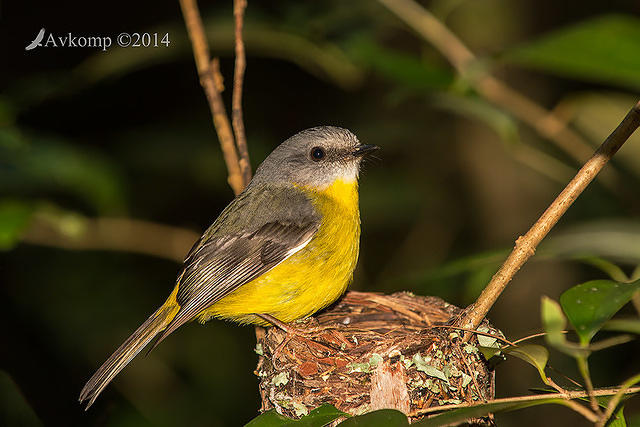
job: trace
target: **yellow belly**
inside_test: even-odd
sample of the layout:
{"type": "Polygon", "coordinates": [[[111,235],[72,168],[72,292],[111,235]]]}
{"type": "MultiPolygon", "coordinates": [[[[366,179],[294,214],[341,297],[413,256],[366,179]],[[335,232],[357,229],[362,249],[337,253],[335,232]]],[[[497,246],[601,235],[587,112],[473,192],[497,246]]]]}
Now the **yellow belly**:
{"type": "Polygon", "coordinates": [[[320,228],[311,241],[302,249],[267,273],[242,286],[204,311],[198,316],[201,323],[212,317],[224,318],[242,323],[266,324],[263,320],[253,315],[253,313],[269,314],[284,322],[288,322],[308,316],[329,305],[342,295],[350,282],[358,259],[360,230],[357,182],[337,181],[325,190],[317,191],[305,188],[322,217],[320,228]]]}

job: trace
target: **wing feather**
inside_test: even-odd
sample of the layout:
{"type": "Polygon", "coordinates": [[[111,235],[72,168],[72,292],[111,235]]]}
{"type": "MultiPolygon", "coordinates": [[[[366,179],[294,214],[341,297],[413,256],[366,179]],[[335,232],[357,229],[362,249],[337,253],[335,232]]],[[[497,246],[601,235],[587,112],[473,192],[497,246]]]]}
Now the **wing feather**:
{"type": "MultiPolygon", "coordinates": [[[[215,223],[194,246],[186,259],[183,271],[179,277],[177,300],[180,310],[154,345],[159,344],[165,337],[234,290],[267,272],[307,245],[319,228],[320,219],[305,196],[301,207],[299,200],[294,200],[300,209],[281,203],[271,210],[269,217],[263,217],[241,230],[225,230],[215,223]]],[[[223,212],[220,218],[225,218],[228,223],[229,213],[223,212]]],[[[289,201],[301,193],[297,191],[297,195],[286,194],[289,201]]],[[[242,198],[233,202],[241,204],[242,198]]]]}

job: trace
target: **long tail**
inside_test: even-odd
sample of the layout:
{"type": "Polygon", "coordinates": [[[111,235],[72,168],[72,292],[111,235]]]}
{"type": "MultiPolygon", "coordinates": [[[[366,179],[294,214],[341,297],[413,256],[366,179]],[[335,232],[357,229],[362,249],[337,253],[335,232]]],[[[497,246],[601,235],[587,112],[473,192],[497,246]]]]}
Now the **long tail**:
{"type": "Polygon", "coordinates": [[[158,334],[163,331],[176,315],[180,306],[174,303],[170,305],[168,301],[156,311],[111,355],[86,383],[81,392],[79,398],[80,402],[88,401],[85,411],[91,406],[102,391],[125,366],[158,334]]]}

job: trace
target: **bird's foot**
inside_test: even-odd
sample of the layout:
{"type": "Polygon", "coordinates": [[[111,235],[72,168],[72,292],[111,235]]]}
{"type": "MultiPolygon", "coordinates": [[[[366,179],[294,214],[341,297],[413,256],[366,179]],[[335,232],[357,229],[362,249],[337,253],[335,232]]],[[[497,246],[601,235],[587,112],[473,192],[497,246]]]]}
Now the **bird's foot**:
{"type": "Polygon", "coordinates": [[[279,356],[282,351],[292,339],[296,338],[296,337],[304,341],[313,342],[318,333],[326,329],[323,327],[317,327],[297,328],[290,324],[281,321],[273,316],[266,314],[260,314],[256,313],[255,315],[285,332],[285,337],[272,354],[272,359],[275,361],[279,356]]]}
{"type": "Polygon", "coordinates": [[[306,338],[311,338],[316,335],[320,331],[324,329],[319,327],[297,328],[290,323],[286,323],[281,321],[273,316],[266,314],[260,314],[256,313],[255,315],[259,317],[265,321],[282,330],[286,332],[287,336],[298,336],[306,338]]]}

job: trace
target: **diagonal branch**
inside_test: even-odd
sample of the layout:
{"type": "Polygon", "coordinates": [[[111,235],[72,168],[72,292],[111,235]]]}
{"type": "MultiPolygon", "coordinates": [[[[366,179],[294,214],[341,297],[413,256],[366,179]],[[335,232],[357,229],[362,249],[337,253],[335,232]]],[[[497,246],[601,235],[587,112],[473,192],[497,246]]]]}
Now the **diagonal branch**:
{"type": "MultiPolygon", "coordinates": [[[[472,66],[476,58],[460,39],[427,10],[413,0],[378,0],[442,53],[462,76],[467,77],[475,89],[488,100],[510,112],[533,128],[541,135],[552,141],[575,159],[581,162],[591,155],[591,148],[579,135],[569,128],[554,114],[487,73],[478,73],[472,66]]],[[[526,261],[533,255],[538,245],[569,207],[640,124],[640,104],[636,104],[620,124],[582,168],[527,233],[518,239],[512,252],[473,305],[468,308],[459,326],[476,329],[512,278],[526,261]]],[[[619,190],[611,180],[605,180],[606,184],[615,191],[619,190]]],[[[466,334],[465,339],[469,338],[471,334],[466,334]]]]}
{"type": "Polygon", "coordinates": [[[618,126],[579,171],[525,235],[517,239],[514,249],[483,291],[476,302],[467,309],[467,314],[461,323],[463,327],[476,328],[488,312],[513,277],[522,266],[535,252],[537,246],[569,208],[571,205],[630,136],[640,125],[640,102],[637,102],[618,126]]]}

